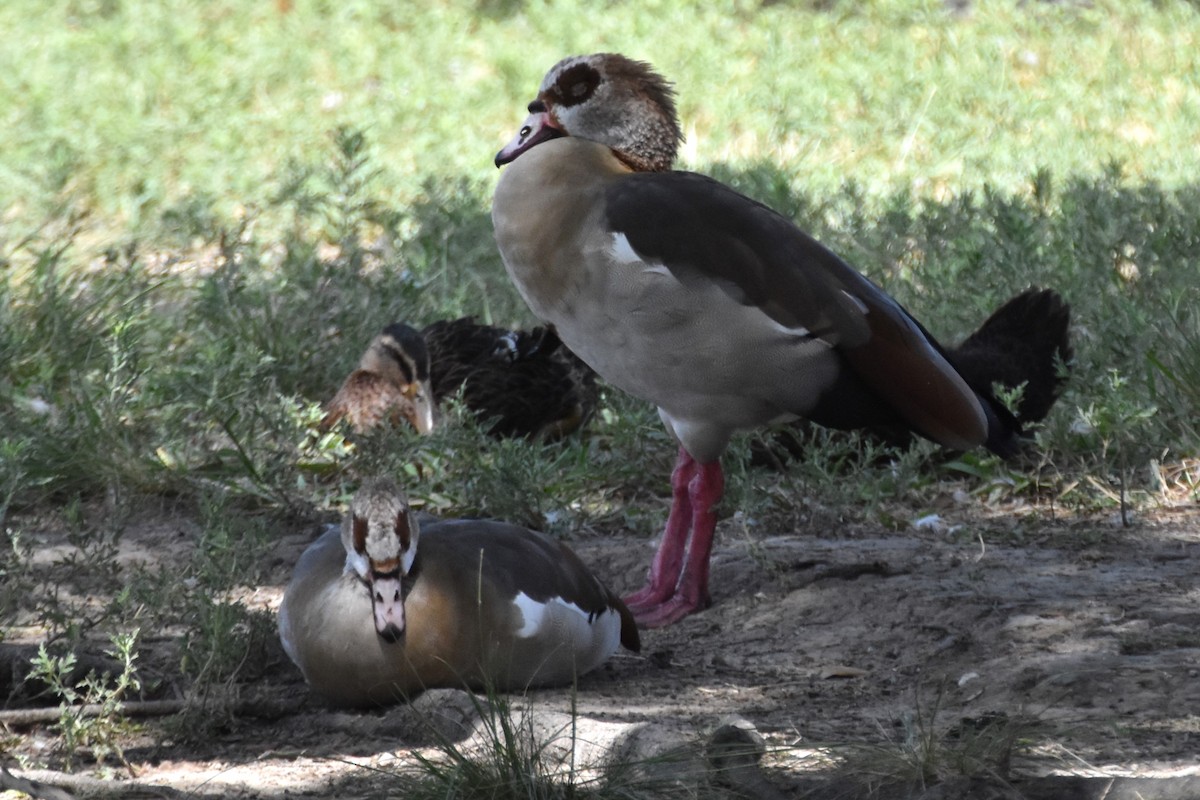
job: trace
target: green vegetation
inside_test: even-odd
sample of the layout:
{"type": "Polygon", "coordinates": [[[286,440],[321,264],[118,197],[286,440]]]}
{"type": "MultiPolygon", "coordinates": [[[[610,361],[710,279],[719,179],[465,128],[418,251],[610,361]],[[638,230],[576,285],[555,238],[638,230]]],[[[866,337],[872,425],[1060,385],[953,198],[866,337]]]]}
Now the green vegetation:
{"type": "Polygon", "coordinates": [[[540,800],[650,800],[654,798],[695,797],[681,781],[666,779],[654,773],[669,773],[671,767],[681,764],[692,754],[676,753],[634,764],[581,764],[581,742],[576,733],[574,712],[562,726],[539,725],[530,708],[519,706],[506,696],[489,690],[484,697],[472,697],[478,720],[474,740],[467,746],[457,744],[433,730],[436,747],[433,755],[415,754],[415,765],[395,773],[397,794],[416,800],[473,800],[481,798],[540,800]]]}
{"type": "Polygon", "coordinates": [[[941,718],[941,690],[928,707],[919,702],[898,719],[892,731],[880,724],[880,743],[857,743],[844,749],[836,771],[849,790],[846,795],[867,800],[885,797],[920,797],[927,788],[956,781],[976,781],[1006,785],[1011,776],[1011,761],[1037,727],[1037,719],[1023,711],[1016,715],[994,714],[979,718],[961,718],[949,724],[941,718]]]}
{"type": "Polygon", "coordinates": [[[885,524],[903,523],[951,485],[992,504],[1015,496],[1083,513],[1131,511],[1200,496],[1200,66],[1200,13],[1192,3],[981,4],[955,15],[940,2],[629,4],[466,2],[390,4],[298,0],[289,12],[272,2],[112,0],[0,3],[0,320],[0,577],[0,624],[36,624],[71,647],[124,630],[184,630],[176,664],[197,694],[255,676],[271,623],[227,596],[256,580],[270,525],[337,506],[365,474],[402,474],[418,504],[439,515],[491,515],[565,534],[622,527],[649,533],[661,524],[673,448],[648,406],[611,390],[586,436],[551,445],[491,441],[452,407],[449,426],[426,439],[398,430],[356,441],[314,431],[320,408],[383,324],[473,314],[504,325],[533,323],[504,274],[490,234],[491,157],[515,129],[544,71],[564,54],[611,49],[650,60],[678,84],[688,166],[717,176],[792,217],[883,285],[948,342],[966,334],[1007,297],[1032,283],[1058,288],[1073,305],[1077,361],[1071,386],[1039,434],[1037,459],[1009,466],[975,452],[945,464],[927,446],[886,458],[853,435],[819,434],[802,461],[779,473],[750,465],[751,434],[731,449],[725,512],[784,526],[818,503],[885,524]],[[111,548],[137,508],[152,501],[193,510],[202,530],[195,558],[161,575],[116,565],[111,548]],[[29,538],[52,510],[79,553],[74,562],[34,567],[29,538]],[[101,609],[72,599],[97,587],[112,601],[101,609]]]}
{"type": "Polygon", "coordinates": [[[61,700],[60,717],[55,726],[59,732],[67,764],[71,764],[78,750],[87,746],[96,762],[103,763],[107,756],[113,755],[128,767],[119,739],[133,727],[121,714],[120,704],[127,694],[140,690],[141,685],[137,676],[136,629],[133,633],[113,635],[112,649],[105,652],[117,660],[121,671],[111,678],[90,672],[77,684],[70,679],[76,665],[75,654],[69,653],[60,657],[51,656],[43,645],[33,663],[32,679],[43,681],[52,693],[61,700]]]}
{"type": "Polygon", "coordinates": [[[1064,175],[1093,174],[1108,160],[1126,164],[1132,175],[1174,187],[1191,181],[1200,158],[1192,144],[1200,124],[1200,65],[1195,48],[1196,10],[1187,3],[1104,2],[982,6],[956,17],[938,1],[814,4],[753,2],[610,4],[599,14],[592,4],[571,0],[526,5],[512,0],[405,4],[300,2],[287,14],[271,3],[116,0],[53,0],[43,3],[5,3],[0,26],[15,33],[0,53],[0,140],[6,143],[0,171],[0,208],[19,217],[22,232],[63,208],[101,215],[118,239],[131,228],[153,227],[169,208],[205,206],[222,216],[267,202],[288,160],[306,160],[319,150],[327,131],[345,125],[368,132],[393,177],[380,196],[397,209],[422,199],[427,179],[491,182],[490,158],[508,137],[546,68],[565,54],[612,49],[651,60],[677,83],[688,137],[687,162],[698,167],[769,160],[782,166],[788,182],[823,194],[851,178],[876,192],[904,188],[943,194],[990,184],[1014,192],[1038,166],[1052,166],[1064,175]]]}

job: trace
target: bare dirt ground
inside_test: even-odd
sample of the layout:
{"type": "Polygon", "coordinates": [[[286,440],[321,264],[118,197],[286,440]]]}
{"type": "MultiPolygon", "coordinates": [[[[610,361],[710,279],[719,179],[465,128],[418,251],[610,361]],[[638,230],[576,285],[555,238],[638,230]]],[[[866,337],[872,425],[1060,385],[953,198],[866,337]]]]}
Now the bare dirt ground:
{"type": "MultiPolygon", "coordinates": [[[[964,788],[930,797],[1200,797],[1200,510],[1194,504],[1156,511],[1123,528],[1118,518],[1084,517],[1015,505],[980,516],[978,504],[950,505],[938,518],[901,530],[811,521],[796,533],[722,522],[712,568],[713,607],[668,629],[644,632],[641,654],[622,653],[570,690],[537,691],[512,702],[552,721],[577,709],[580,739],[594,756],[608,747],[627,754],[701,742],[730,714],[749,720],[768,740],[765,775],[782,796],[826,797],[806,782],[852,742],[898,747],[916,732],[931,732],[947,743],[995,724],[1016,738],[1011,776],[1066,774],[1104,779],[1085,792],[1080,783],[987,794],[964,788]],[[1121,775],[1143,780],[1136,785],[1108,780],[1121,775]]],[[[271,712],[244,716],[200,743],[177,740],[154,718],[126,746],[140,786],[165,787],[143,796],[171,796],[166,787],[200,797],[302,797],[387,796],[389,776],[370,770],[402,763],[412,748],[430,745],[408,707],[360,713],[330,709],[308,694],[299,674],[279,651],[264,676],[242,692],[262,697],[271,712]]],[[[620,592],[640,585],[655,542],[619,535],[577,540],[576,551],[620,592]]],[[[189,546],[188,521],[157,519],[124,535],[120,546],[130,560],[164,557],[189,546]]],[[[272,551],[270,581],[246,593],[247,603],[276,606],[293,562],[319,531],[312,525],[281,535],[272,551]]],[[[470,729],[471,705],[460,692],[438,692],[422,700],[421,713],[459,720],[443,730],[453,737],[470,729]]],[[[47,726],[16,729],[7,751],[37,761],[53,738],[47,726]]]]}

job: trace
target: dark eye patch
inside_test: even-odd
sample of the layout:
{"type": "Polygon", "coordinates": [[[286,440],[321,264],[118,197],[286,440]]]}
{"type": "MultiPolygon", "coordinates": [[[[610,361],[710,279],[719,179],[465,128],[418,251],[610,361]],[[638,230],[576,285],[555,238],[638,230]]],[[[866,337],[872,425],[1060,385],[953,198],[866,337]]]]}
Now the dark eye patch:
{"type": "Polygon", "coordinates": [[[368,529],[368,523],[366,519],[353,514],[352,519],[352,530],[353,544],[356,552],[361,553],[365,553],[365,548],[368,529]]]}
{"type": "Polygon", "coordinates": [[[555,93],[559,104],[565,106],[572,106],[586,101],[593,95],[601,80],[601,76],[597,70],[588,64],[577,64],[564,71],[558,78],[554,86],[555,93]]]}
{"type": "Polygon", "coordinates": [[[394,531],[396,536],[400,542],[402,550],[407,550],[411,544],[411,530],[407,513],[401,512],[397,514],[394,525],[394,531]]]}

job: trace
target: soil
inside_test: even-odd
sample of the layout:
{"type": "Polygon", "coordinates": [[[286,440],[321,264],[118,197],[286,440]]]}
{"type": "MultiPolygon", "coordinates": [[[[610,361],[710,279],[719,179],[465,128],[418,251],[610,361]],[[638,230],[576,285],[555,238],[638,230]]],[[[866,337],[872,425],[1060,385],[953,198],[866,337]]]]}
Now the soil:
{"type": "MultiPolygon", "coordinates": [[[[1114,798],[1114,776],[1142,779],[1128,796],[1183,797],[1200,775],[1200,510],[1195,504],[1161,508],[1125,527],[1119,518],[1085,516],[1021,504],[990,508],[972,500],[906,525],[832,524],[819,513],[793,531],[770,530],[730,518],[720,526],[712,566],[712,608],[665,629],[644,632],[642,653],[621,653],[570,689],[536,691],[510,701],[548,730],[577,713],[579,759],[698,750],[720,723],[734,716],[758,729],[770,751],[763,763],[770,787],[753,790],[754,796],[825,796],[810,782],[848,754],[897,751],[926,734],[963,759],[985,731],[1000,732],[1012,746],[990,768],[1014,779],[978,795],[950,771],[936,774],[960,789],[935,796],[1094,796],[1065,790],[1020,793],[1021,780],[1052,774],[1102,778],[1114,798]],[[1144,780],[1170,778],[1156,795],[1144,780]]],[[[428,727],[413,722],[435,716],[443,736],[462,740],[478,715],[467,694],[449,690],[429,693],[413,706],[362,712],[333,710],[309,694],[298,672],[279,650],[255,683],[241,687],[241,698],[257,698],[230,725],[197,742],[176,736],[159,718],[141,719],[142,733],[130,737],[125,752],[137,774],[83,769],[85,775],[125,778],[126,796],[137,786],[179,790],[201,797],[285,797],[385,796],[392,778],[369,768],[392,768],[432,742],[428,727]]],[[[581,538],[572,544],[585,561],[622,593],[640,586],[656,542],[620,534],[581,538]]],[[[125,562],[169,558],[190,546],[193,524],[160,511],[118,541],[125,562]]],[[[274,542],[269,581],[245,592],[244,602],[274,609],[296,559],[320,528],[302,524],[274,542]]],[[[6,750],[34,762],[43,761],[55,736],[46,724],[15,728],[6,750]]],[[[49,534],[36,545],[41,560],[70,548],[49,534]]],[[[165,637],[143,643],[143,649],[178,647],[165,637]]]]}

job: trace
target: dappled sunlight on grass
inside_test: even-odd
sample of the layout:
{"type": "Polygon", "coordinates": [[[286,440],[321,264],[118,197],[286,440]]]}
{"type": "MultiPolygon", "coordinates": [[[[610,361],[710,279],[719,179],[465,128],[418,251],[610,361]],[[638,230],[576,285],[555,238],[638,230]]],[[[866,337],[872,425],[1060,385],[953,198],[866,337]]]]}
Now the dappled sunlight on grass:
{"type": "Polygon", "coordinates": [[[289,161],[319,148],[327,131],[345,124],[367,131],[391,173],[380,194],[394,205],[417,200],[428,177],[470,177],[483,198],[495,177],[490,158],[516,127],[546,68],[574,51],[617,50],[653,61],[678,87],[690,166],[770,160],[787,166],[808,189],[826,191],[850,178],[874,193],[906,186],[923,193],[946,187],[1017,186],[1038,166],[1051,166],[1061,174],[1089,173],[1114,160],[1131,174],[1173,184],[1192,179],[1200,161],[1193,134],[1200,126],[1200,20],[1193,5],[1118,3],[995,6],[977,3],[960,16],[935,3],[873,3],[870,14],[849,3],[822,8],[740,2],[703,5],[608,6],[602,14],[576,0],[481,14],[469,4],[417,4],[400,11],[383,5],[298,3],[286,14],[272,4],[60,0],[36,7],[10,3],[0,10],[0,25],[14,33],[0,58],[0,137],[10,144],[0,174],[0,210],[20,231],[62,206],[81,208],[121,224],[145,225],[187,197],[207,198],[225,216],[238,205],[262,206],[289,161]]]}

